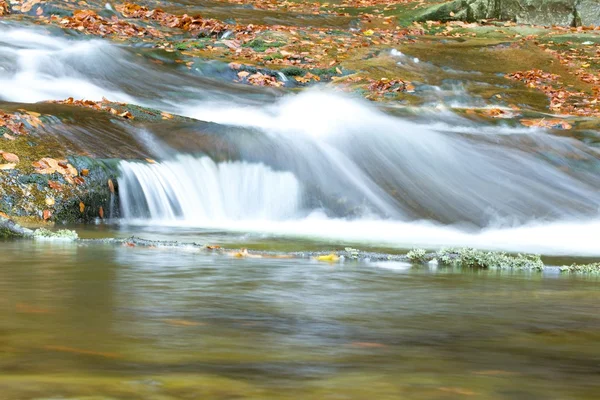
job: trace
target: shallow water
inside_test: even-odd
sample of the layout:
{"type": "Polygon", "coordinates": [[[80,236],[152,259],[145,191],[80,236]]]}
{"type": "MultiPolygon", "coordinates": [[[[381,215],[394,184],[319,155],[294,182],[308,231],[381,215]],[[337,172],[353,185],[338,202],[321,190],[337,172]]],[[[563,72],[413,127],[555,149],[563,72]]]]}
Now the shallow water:
{"type": "Polygon", "coordinates": [[[4,317],[0,331],[0,391],[3,399],[121,399],[274,398],[355,399],[374,398],[447,399],[469,396],[487,399],[597,399],[600,364],[600,318],[597,313],[600,297],[597,278],[571,277],[550,273],[540,274],[456,271],[398,264],[329,264],[306,260],[276,259],[239,259],[168,250],[24,241],[0,243],[2,258],[0,262],[0,311],[4,317]]]}

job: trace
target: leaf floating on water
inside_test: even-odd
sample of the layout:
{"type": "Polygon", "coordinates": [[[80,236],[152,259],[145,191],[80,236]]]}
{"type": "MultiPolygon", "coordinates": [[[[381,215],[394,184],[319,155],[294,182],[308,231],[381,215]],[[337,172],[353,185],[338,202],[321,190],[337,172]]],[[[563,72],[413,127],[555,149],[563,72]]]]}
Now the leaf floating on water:
{"type": "Polygon", "coordinates": [[[82,201],[81,203],[80,201],[79,206],[80,213],[83,213],[85,209],[85,205],[82,201]]]}
{"type": "Polygon", "coordinates": [[[217,245],[208,245],[205,247],[209,250],[214,250],[221,249],[221,246],[217,245]]]}
{"type": "Polygon", "coordinates": [[[119,354],[108,352],[100,352],[91,350],[81,349],[65,346],[60,346],[48,345],[43,348],[47,350],[66,352],[70,353],[86,355],[99,356],[107,358],[122,358],[119,354]]]}
{"type": "Polygon", "coordinates": [[[113,183],[111,179],[108,179],[107,183],[109,188],[110,192],[114,194],[115,192],[114,184],[113,183]]]}
{"type": "Polygon", "coordinates": [[[328,255],[318,256],[315,258],[317,261],[330,262],[334,262],[338,261],[340,257],[335,254],[336,253],[332,253],[328,255]]]}
{"type": "Polygon", "coordinates": [[[227,253],[230,255],[236,258],[262,258],[262,256],[260,255],[254,254],[250,254],[246,248],[244,248],[237,252],[233,252],[227,253]]]}
{"type": "Polygon", "coordinates": [[[144,159],[149,163],[151,164],[155,164],[156,162],[155,160],[148,158],[144,159]]]}

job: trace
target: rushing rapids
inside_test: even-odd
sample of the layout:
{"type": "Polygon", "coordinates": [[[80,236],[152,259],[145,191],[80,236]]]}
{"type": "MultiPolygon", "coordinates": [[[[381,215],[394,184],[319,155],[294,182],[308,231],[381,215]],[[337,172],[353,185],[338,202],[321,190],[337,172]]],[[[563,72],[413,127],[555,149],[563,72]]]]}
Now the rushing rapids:
{"type": "Polygon", "coordinates": [[[372,240],[395,245],[467,245],[514,250],[592,254],[598,252],[588,239],[599,232],[598,157],[596,149],[574,138],[554,136],[540,130],[479,125],[443,111],[433,113],[425,111],[410,121],[393,115],[362,100],[328,90],[316,89],[284,97],[252,88],[240,93],[218,88],[212,77],[191,74],[139,60],[128,50],[98,40],[84,41],[49,35],[45,32],[0,25],[0,84],[9,89],[0,93],[3,101],[32,102],[66,97],[121,100],[219,124],[213,133],[189,130],[184,144],[168,131],[145,132],[135,137],[159,162],[151,165],[132,161],[122,162],[119,182],[123,222],[199,226],[306,236],[323,236],[357,241],[372,240]]]}

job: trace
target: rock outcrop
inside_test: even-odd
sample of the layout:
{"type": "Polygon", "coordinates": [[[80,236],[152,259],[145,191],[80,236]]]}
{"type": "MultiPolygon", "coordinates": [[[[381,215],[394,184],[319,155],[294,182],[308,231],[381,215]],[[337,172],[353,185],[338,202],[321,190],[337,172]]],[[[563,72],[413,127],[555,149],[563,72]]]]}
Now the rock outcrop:
{"type": "Polygon", "coordinates": [[[600,25],[600,0],[455,0],[433,6],[427,9],[417,17],[418,21],[434,20],[439,21],[450,21],[455,20],[469,22],[473,22],[484,19],[493,19],[509,21],[525,24],[549,26],[553,25],[566,26],[596,26],[600,25]]]}

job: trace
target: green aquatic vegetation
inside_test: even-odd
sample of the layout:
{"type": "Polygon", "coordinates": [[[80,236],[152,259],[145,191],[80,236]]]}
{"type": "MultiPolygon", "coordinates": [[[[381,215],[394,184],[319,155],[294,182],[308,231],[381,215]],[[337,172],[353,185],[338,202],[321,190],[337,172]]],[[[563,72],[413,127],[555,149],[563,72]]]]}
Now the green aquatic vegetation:
{"type": "Polygon", "coordinates": [[[571,273],[597,274],[600,274],[600,263],[593,263],[589,264],[580,265],[576,264],[573,264],[569,266],[564,266],[560,267],[560,272],[571,273]]]}
{"type": "Polygon", "coordinates": [[[443,249],[438,252],[436,257],[439,264],[447,266],[466,268],[489,269],[507,269],[530,270],[542,271],[544,268],[544,264],[539,255],[525,254],[509,255],[502,252],[488,252],[469,248],[451,249],[443,249]]]}
{"type": "Polygon", "coordinates": [[[243,47],[247,47],[252,48],[254,51],[259,52],[263,52],[267,50],[269,48],[277,47],[281,47],[285,45],[285,43],[283,42],[276,41],[272,42],[268,42],[260,38],[256,38],[244,44],[243,47]]]}
{"type": "Polygon", "coordinates": [[[301,76],[305,75],[307,71],[299,67],[294,66],[292,67],[288,67],[281,69],[281,72],[288,76],[294,77],[295,76],[301,76]]]}
{"type": "Polygon", "coordinates": [[[359,257],[360,250],[359,249],[355,249],[350,247],[346,247],[345,250],[349,255],[350,258],[353,259],[357,260],[359,257]]]}
{"type": "Polygon", "coordinates": [[[269,61],[277,59],[282,59],[284,58],[282,54],[279,52],[275,52],[277,53],[274,53],[264,57],[263,60],[268,61],[269,61]]]}
{"type": "Polygon", "coordinates": [[[406,256],[407,256],[408,260],[414,263],[423,263],[427,262],[426,256],[427,252],[425,249],[412,249],[412,250],[408,252],[406,256]]]}
{"type": "Polygon", "coordinates": [[[33,236],[35,239],[50,240],[64,240],[73,241],[78,239],[78,235],[75,231],[64,229],[56,231],[52,231],[48,229],[44,228],[40,228],[34,231],[33,236]]]}

